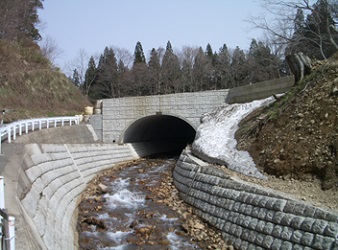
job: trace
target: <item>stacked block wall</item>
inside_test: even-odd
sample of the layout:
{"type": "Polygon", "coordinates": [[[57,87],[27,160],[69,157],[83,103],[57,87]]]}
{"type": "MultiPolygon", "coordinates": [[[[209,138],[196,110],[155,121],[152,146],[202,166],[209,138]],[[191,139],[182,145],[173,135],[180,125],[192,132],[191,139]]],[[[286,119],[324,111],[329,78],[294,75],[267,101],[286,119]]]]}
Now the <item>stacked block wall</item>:
{"type": "Polygon", "coordinates": [[[33,144],[28,145],[24,161],[23,168],[20,173],[18,193],[23,207],[35,227],[35,230],[41,238],[46,249],[77,249],[78,245],[76,234],[76,229],[77,219],[76,210],[81,198],[81,194],[85,189],[89,181],[93,179],[100,171],[113,167],[115,164],[137,158],[129,146],[90,144],[86,145],[80,144],[64,145],[33,144]]]}
{"type": "Polygon", "coordinates": [[[213,167],[199,164],[185,150],[181,155],[174,170],[174,183],[180,192],[181,197],[189,204],[194,207],[197,214],[206,221],[222,231],[223,238],[237,249],[321,249],[338,249],[338,214],[288,197],[275,191],[231,178],[213,167]]]}

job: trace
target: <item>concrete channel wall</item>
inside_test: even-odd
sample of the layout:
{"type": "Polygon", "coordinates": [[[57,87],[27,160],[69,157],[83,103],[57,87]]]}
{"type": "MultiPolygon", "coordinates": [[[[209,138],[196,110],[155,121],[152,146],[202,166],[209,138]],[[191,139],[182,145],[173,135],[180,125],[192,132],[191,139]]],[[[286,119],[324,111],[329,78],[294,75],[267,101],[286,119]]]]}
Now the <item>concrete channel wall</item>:
{"type": "MultiPolygon", "coordinates": [[[[41,249],[78,249],[78,241],[76,233],[77,217],[77,207],[81,199],[81,195],[88,183],[101,171],[116,166],[116,164],[138,158],[134,151],[130,145],[118,146],[120,145],[96,144],[26,144],[24,152],[26,152],[22,163],[17,182],[17,196],[21,200],[22,212],[25,218],[19,220],[29,225],[34,239],[41,249]]],[[[24,235],[16,235],[20,239],[17,245],[17,249],[31,249],[30,239],[24,239],[24,235]]]]}
{"type": "Polygon", "coordinates": [[[189,150],[184,150],[181,155],[174,170],[174,184],[178,189],[182,198],[189,204],[194,207],[197,214],[206,221],[222,231],[223,238],[237,249],[286,249],[338,249],[338,214],[295,200],[275,191],[235,179],[199,160],[190,154],[189,150]]]}

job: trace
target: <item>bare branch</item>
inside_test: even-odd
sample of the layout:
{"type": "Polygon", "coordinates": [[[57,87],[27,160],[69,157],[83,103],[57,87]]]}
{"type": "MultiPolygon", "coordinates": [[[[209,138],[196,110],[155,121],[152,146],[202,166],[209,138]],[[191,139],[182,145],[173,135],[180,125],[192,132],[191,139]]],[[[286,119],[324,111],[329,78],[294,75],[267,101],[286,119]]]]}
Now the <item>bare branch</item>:
{"type": "Polygon", "coordinates": [[[56,42],[56,40],[49,36],[45,36],[47,37],[43,39],[40,45],[41,51],[43,55],[47,58],[54,64],[56,59],[63,53],[62,49],[59,48],[56,42]]]}

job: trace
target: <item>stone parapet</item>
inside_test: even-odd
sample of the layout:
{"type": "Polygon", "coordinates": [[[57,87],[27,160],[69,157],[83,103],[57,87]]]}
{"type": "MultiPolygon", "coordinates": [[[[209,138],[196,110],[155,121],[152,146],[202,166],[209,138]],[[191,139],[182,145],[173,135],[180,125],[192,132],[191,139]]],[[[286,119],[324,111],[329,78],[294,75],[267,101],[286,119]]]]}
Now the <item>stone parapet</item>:
{"type": "Polygon", "coordinates": [[[205,164],[198,164],[201,162],[190,154],[188,150],[184,150],[181,155],[174,170],[174,184],[178,189],[182,198],[195,209],[196,214],[213,226],[222,231],[223,238],[237,249],[334,249],[338,249],[338,214],[294,199],[284,194],[228,176],[223,172],[205,164]]]}

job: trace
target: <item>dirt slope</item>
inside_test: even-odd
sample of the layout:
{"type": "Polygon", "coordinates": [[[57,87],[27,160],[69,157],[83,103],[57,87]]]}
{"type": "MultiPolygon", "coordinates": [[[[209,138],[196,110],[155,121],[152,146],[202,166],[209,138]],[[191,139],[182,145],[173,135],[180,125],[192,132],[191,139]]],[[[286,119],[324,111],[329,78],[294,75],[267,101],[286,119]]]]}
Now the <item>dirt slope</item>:
{"type": "Polygon", "coordinates": [[[74,85],[69,81],[65,75],[56,68],[52,66],[50,62],[42,56],[38,46],[33,43],[24,45],[2,40],[0,39],[0,111],[6,109],[5,118],[5,122],[9,122],[20,119],[49,116],[72,115],[82,112],[84,106],[91,105],[88,101],[74,85]]]}
{"type": "MultiPolygon", "coordinates": [[[[270,107],[263,110],[259,110],[247,117],[241,124],[237,136],[239,148],[249,151],[259,169],[270,175],[275,176],[287,181],[294,180],[318,182],[323,190],[337,191],[338,185],[338,64],[338,54],[326,62],[317,63],[312,74],[308,76],[288,93],[270,107]]],[[[332,195],[337,195],[336,191],[332,195]]]]}

